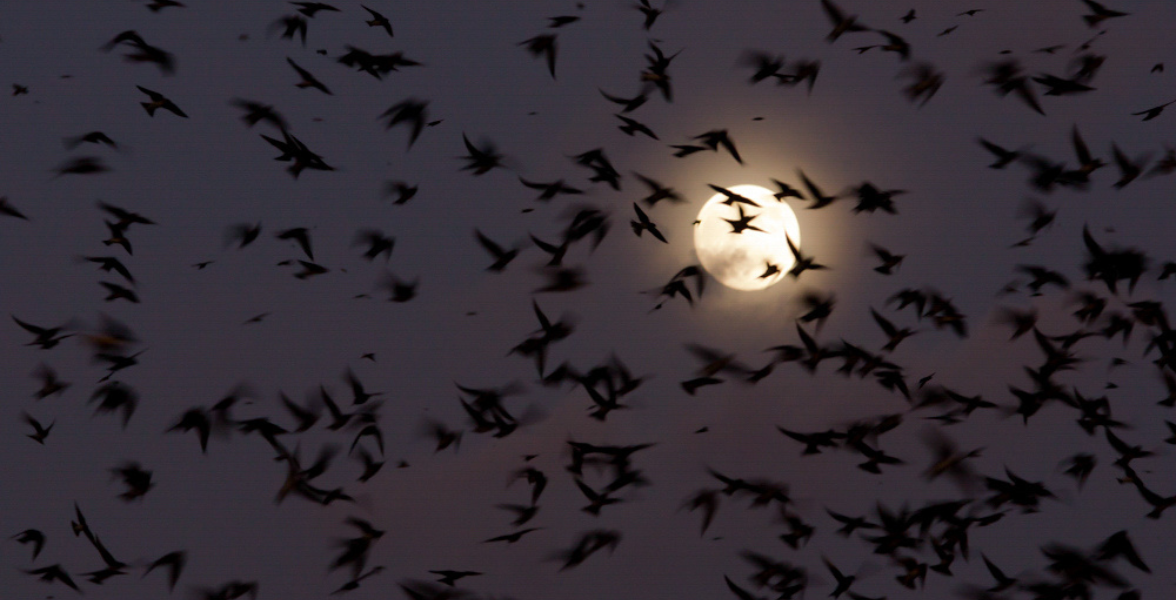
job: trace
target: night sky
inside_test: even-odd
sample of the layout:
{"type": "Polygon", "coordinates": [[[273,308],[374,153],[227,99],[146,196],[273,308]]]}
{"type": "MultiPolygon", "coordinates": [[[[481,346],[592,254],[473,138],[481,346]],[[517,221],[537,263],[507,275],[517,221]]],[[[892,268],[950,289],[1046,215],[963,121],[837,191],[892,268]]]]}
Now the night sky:
{"type": "Polygon", "coordinates": [[[0,313],[0,445],[0,598],[163,598],[170,592],[166,566],[148,567],[173,551],[186,563],[171,594],[187,598],[380,598],[638,599],[643,598],[1172,598],[1172,423],[1176,345],[1164,308],[1176,285],[1173,127],[1176,4],[1136,0],[776,1],[393,2],[337,0],[318,12],[304,2],[56,1],[0,5],[0,313]],[[693,222],[715,186],[758,185],[776,191],[785,183],[804,238],[798,252],[820,264],[758,292],[737,291],[698,271],[693,222]],[[668,241],[633,234],[637,203],[668,241]],[[196,431],[172,431],[185,417],[210,423],[206,453],[196,431]],[[576,191],[544,199],[530,184],[560,182],[576,191]],[[37,580],[56,564],[80,590],[37,580]],[[873,247],[906,257],[885,275],[873,247]],[[643,177],[673,190],[679,199],[653,200],[643,177]],[[271,118],[247,124],[245,103],[269,108],[271,118]],[[434,571],[476,571],[449,588],[434,571]],[[623,133],[618,115],[637,121],[653,135],[623,133]],[[914,333],[895,345],[878,321],[914,333]],[[138,492],[118,472],[150,471],[138,492]],[[824,438],[813,452],[784,432],[824,438]],[[739,154],[707,147],[722,131],[739,154]],[[846,536],[834,514],[865,521],[846,536]],[[804,177],[834,201],[818,208],[804,177]],[[302,87],[293,62],[326,88],[302,87]],[[534,527],[513,544],[483,541],[534,527]],[[691,505],[718,501],[711,523],[691,505]],[[553,70],[531,47],[554,47],[553,70]],[[999,587],[986,560],[1015,581],[999,587]],[[605,97],[646,100],[628,111],[605,97]],[[565,246],[561,265],[540,246],[565,246]],[[183,118],[140,90],[163,95],[183,118]],[[52,429],[39,444],[31,421],[52,429]],[[593,514],[588,494],[610,501],[593,514]]]}

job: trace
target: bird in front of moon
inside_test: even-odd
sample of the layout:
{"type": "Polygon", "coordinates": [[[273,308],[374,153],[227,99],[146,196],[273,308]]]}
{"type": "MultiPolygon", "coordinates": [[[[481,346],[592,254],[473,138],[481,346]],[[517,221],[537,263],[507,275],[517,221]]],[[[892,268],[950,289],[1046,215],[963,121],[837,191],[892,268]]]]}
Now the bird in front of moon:
{"type": "Polygon", "coordinates": [[[764,289],[778,282],[792,267],[795,259],[788,245],[789,238],[799,248],[801,238],[799,224],[795,214],[788,204],[776,198],[770,190],[754,185],[739,185],[728,188],[711,187],[719,192],[707,201],[698,214],[694,237],[695,250],[703,267],[722,284],[733,289],[748,291],[764,289]]]}

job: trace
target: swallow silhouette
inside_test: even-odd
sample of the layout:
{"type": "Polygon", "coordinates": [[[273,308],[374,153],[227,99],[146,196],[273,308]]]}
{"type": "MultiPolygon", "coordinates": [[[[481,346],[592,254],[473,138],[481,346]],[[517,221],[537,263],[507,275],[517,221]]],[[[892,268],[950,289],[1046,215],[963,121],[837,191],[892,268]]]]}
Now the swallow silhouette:
{"type": "Polygon", "coordinates": [[[241,99],[233,99],[229,103],[247,112],[242,116],[242,120],[250,127],[262,121],[268,122],[281,131],[288,129],[288,124],[284,118],[275,110],[273,106],[253,101],[241,99]]]}
{"type": "Polygon", "coordinates": [[[255,241],[261,233],[261,222],[251,225],[247,223],[243,223],[230,226],[226,231],[225,238],[227,244],[238,243],[238,249],[242,249],[255,241]]]}
{"type": "Polygon", "coordinates": [[[903,88],[904,95],[912,102],[918,102],[920,107],[924,106],[935,95],[945,82],[947,76],[932,64],[925,62],[920,62],[900,71],[900,76],[909,78],[912,82],[903,88]]]}
{"type": "Polygon", "coordinates": [[[394,197],[393,204],[400,205],[405,204],[415,196],[419,190],[419,186],[415,186],[399,180],[385,182],[383,197],[394,197]]]}
{"type": "Polygon", "coordinates": [[[104,299],[106,301],[111,301],[119,299],[123,299],[133,303],[141,303],[136,293],[132,290],[123,286],[109,282],[101,281],[100,285],[106,289],[108,294],[104,299]]]}
{"type": "Polygon", "coordinates": [[[115,477],[121,479],[127,490],[118,497],[124,501],[129,502],[142,497],[154,486],[152,482],[152,472],[144,470],[138,462],[127,461],[109,470],[115,477]]]}
{"type": "Polygon", "coordinates": [[[579,16],[569,15],[559,15],[561,16],[547,17],[549,22],[548,27],[554,29],[562,27],[577,22],[581,19],[579,16]]]}
{"type": "Polygon", "coordinates": [[[1023,102],[1036,112],[1044,116],[1045,114],[1032,89],[1028,84],[1028,77],[1024,75],[1020,62],[1015,59],[1009,59],[990,63],[984,67],[988,78],[983,82],[996,88],[997,94],[1003,97],[1012,92],[1023,102]]]}
{"type": "Polygon", "coordinates": [[[631,112],[641,106],[647,101],[648,97],[645,93],[641,93],[631,98],[624,98],[611,95],[601,90],[599,90],[603,97],[612,102],[621,106],[621,112],[626,113],[631,112]]]}
{"type": "Polygon", "coordinates": [[[664,7],[659,9],[652,6],[649,0],[639,0],[632,6],[644,16],[643,27],[644,31],[649,31],[658,19],[664,12],[664,7]]]}
{"type": "Polygon", "coordinates": [[[92,131],[79,136],[63,138],[63,143],[67,149],[72,150],[83,143],[88,143],[105,145],[117,151],[119,147],[117,143],[102,131],[92,131]]]}
{"type": "Polygon", "coordinates": [[[519,46],[525,46],[526,50],[534,57],[544,57],[551,75],[555,79],[556,78],[555,69],[557,50],[557,36],[554,34],[541,34],[518,43],[519,46]]]}
{"type": "Polygon", "coordinates": [[[83,156],[81,157],[76,157],[65,162],[55,170],[58,176],[73,174],[78,175],[90,175],[104,173],[113,170],[106,165],[101,157],[83,156]]]}
{"type": "Polygon", "coordinates": [[[287,15],[278,19],[270,25],[269,30],[283,29],[281,36],[282,39],[293,39],[296,34],[300,36],[303,47],[305,48],[308,29],[308,21],[303,17],[299,15],[287,15]]]}
{"type": "Polygon", "coordinates": [[[504,542],[508,544],[512,544],[519,541],[523,536],[529,533],[543,529],[544,528],[529,528],[525,529],[487,539],[483,541],[483,543],[504,542]]]}
{"type": "Polygon", "coordinates": [[[786,235],[786,240],[789,248],[795,260],[795,264],[787,273],[794,278],[798,278],[800,274],[807,270],[821,270],[830,269],[827,266],[816,263],[814,258],[801,253],[790,237],[786,235]]]}
{"type": "Polygon", "coordinates": [[[1094,28],[1107,19],[1128,16],[1130,13],[1109,9],[1103,5],[1093,0],[1082,0],[1090,10],[1092,14],[1083,15],[1083,19],[1090,28],[1094,28]]]}
{"type": "Polygon", "coordinates": [[[40,580],[49,583],[57,581],[78,592],[81,593],[79,588],[62,566],[61,564],[55,564],[49,566],[36,569],[26,570],[22,569],[22,572],[31,575],[37,575],[40,580]]]}
{"type": "Polygon", "coordinates": [[[185,7],[186,5],[176,0],[153,0],[145,7],[154,12],[158,12],[164,8],[173,7],[185,7]]]}
{"type": "Polygon", "coordinates": [[[475,176],[482,175],[495,168],[503,167],[504,156],[498,153],[494,145],[488,142],[484,143],[482,148],[475,147],[463,132],[462,139],[468,154],[460,158],[468,162],[461,170],[471,170],[475,176]]]}
{"type": "Polygon", "coordinates": [[[843,33],[867,31],[868,27],[858,23],[856,15],[847,16],[841,9],[830,0],[821,0],[822,7],[828,18],[833,24],[833,28],[825,40],[831,43],[836,41],[843,33]]]}
{"type": "Polygon", "coordinates": [[[173,591],[176,584],[187,562],[187,552],[183,551],[174,551],[164,555],[149,564],[144,572],[143,577],[145,577],[157,568],[163,568],[167,570],[169,591],[173,591]]]}
{"type": "Polygon", "coordinates": [[[893,215],[897,213],[892,200],[893,196],[906,193],[906,190],[880,190],[869,182],[865,182],[853,189],[858,199],[858,203],[852,210],[855,214],[863,212],[874,213],[877,209],[893,215]]]}
{"type": "Polygon", "coordinates": [[[423,101],[413,98],[409,98],[394,105],[379,115],[381,119],[388,119],[384,129],[389,129],[399,124],[407,124],[410,128],[409,147],[411,148],[419,136],[428,118],[427,111],[428,101],[423,101]]]}
{"type": "Polygon", "coordinates": [[[727,198],[720,203],[728,206],[732,206],[736,204],[753,206],[761,209],[761,205],[751,199],[731,191],[729,189],[711,184],[706,184],[714,191],[726,197],[727,198]]]}
{"type": "Polygon", "coordinates": [[[1164,108],[1176,102],[1176,99],[1138,112],[1130,113],[1134,116],[1143,116],[1142,121],[1149,121],[1159,116],[1162,112],[1164,108]]]}
{"type": "Polygon", "coordinates": [[[840,198],[840,196],[831,196],[825,195],[799,168],[797,171],[807,192],[811,198],[813,203],[806,208],[811,209],[817,209],[824,208],[840,198]]]}
{"type": "Polygon", "coordinates": [[[294,85],[300,89],[311,88],[315,88],[329,95],[333,95],[331,91],[320,81],[309,72],[298,65],[291,59],[287,56],[287,62],[299,75],[302,79],[294,85]]]}
{"type": "Polygon", "coordinates": [[[314,18],[318,12],[324,11],[335,12],[340,12],[340,9],[331,5],[319,2],[291,1],[290,4],[299,7],[296,11],[310,18],[314,18]]]}
{"type": "Polygon", "coordinates": [[[680,51],[668,56],[651,40],[648,44],[652,54],[644,54],[648,66],[641,72],[641,80],[647,84],[651,84],[662,93],[663,98],[668,102],[672,102],[672,92],[671,77],[668,70],[674,58],[678,55],[680,51]]]}
{"type": "Polygon", "coordinates": [[[389,20],[382,14],[367,7],[368,6],[361,5],[362,8],[369,13],[372,18],[366,21],[366,24],[370,27],[382,27],[390,37],[394,37],[393,29],[389,20]]]}
{"type": "Polygon", "coordinates": [[[749,223],[760,215],[746,215],[743,208],[743,204],[741,202],[737,207],[739,215],[738,219],[722,219],[730,224],[732,228],[730,233],[735,234],[741,234],[745,231],[749,230],[753,231],[764,232],[764,230],[749,223]]]}
{"type": "Polygon", "coordinates": [[[875,244],[871,244],[870,249],[877,259],[883,263],[879,266],[874,268],[874,271],[884,275],[889,275],[893,274],[893,270],[899,267],[905,258],[905,255],[897,255],[882,247],[875,244]]]}
{"type": "Polygon", "coordinates": [[[411,281],[401,279],[392,273],[386,273],[379,282],[379,287],[390,292],[389,302],[401,303],[409,301],[416,297],[418,287],[420,282],[419,278],[411,281]]]}
{"type": "Polygon", "coordinates": [[[141,86],[135,86],[150,98],[151,102],[142,102],[140,103],[145,109],[149,115],[153,117],[156,110],[161,108],[170,112],[180,117],[187,118],[189,117],[173,102],[160,93],[147,89],[141,86]]]}
{"type": "Polygon", "coordinates": [[[519,252],[519,248],[517,247],[507,250],[480,232],[476,227],[474,233],[477,240],[482,247],[494,257],[494,262],[487,267],[487,271],[500,272],[504,271],[507,265],[516,258],[519,252]]]}
{"type": "Polygon", "coordinates": [[[650,193],[641,199],[647,206],[652,207],[662,200],[667,200],[674,204],[678,204],[686,201],[679,193],[668,187],[663,186],[660,182],[636,172],[631,173],[644,185],[648,188],[650,193]]]}
{"type": "Polygon", "coordinates": [[[101,271],[108,272],[114,271],[122,276],[129,282],[134,283],[134,278],[125,265],[118,259],[112,256],[84,256],[80,258],[85,261],[98,264],[101,271]]]}
{"type": "Polygon", "coordinates": [[[638,220],[630,222],[633,230],[636,235],[640,237],[644,231],[648,231],[655,238],[664,243],[668,243],[663,234],[658,230],[657,225],[653,223],[637,203],[632,203],[638,220]]]}
{"type": "Polygon", "coordinates": [[[124,55],[124,59],[129,62],[154,62],[165,76],[175,74],[175,60],[172,54],[157,47],[150,45],[134,30],[127,30],[117,35],[100,49],[107,52],[121,44],[126,44],[136,49],[136,52],[124,55]]]}
{"type": "Polygon", "coordinates": [[[620,180],[622,176],[615,168],[605,154],[603,148],[596,148],[572,157],[576,164],[592,170],[593,174],[588,180],[592,182],[603,182],[607,184],[613,189],[619,191],[621,187],[620,180]]]}
{"type": "MultiPolygon", "coordinates": [[[[23,411],[21,415],[23,421],[34,429],[34,434],[27,434],[26,436],[39,444],[43,445],[53,427],[55,422],[45,426],[35,419],[23,411]]],[[[35,550],[34,559],[36,552],[40,552],[38,546],[35,550]]]]}
{"type": "Polygon", "coordinates": [[[0,215],[16,218],[28,221],[29,218],[13,206],[6,196],[0,196],[0,215]]]}
{"type": "Polygon", "coordinates": [[[741,56],[737,64],[755,69],[748,82],[753,85],[771,77],[779,76],[785,65],[785,58],[780,55],[774,55],[758,50],[747,50],[741,56]]]}
{"type": "Polygon", "coordinates": [[[527,180],[520,176],[519,180],[525,187],[542,191],[536,200],[545,202],[554,198],[558,195],[580,195],[584,193],[582,189],[576,188],[568,185],[561,179],[551,182],[538,182],[527,180]]]}
{"type": "Polygon", "coordinates": [[[311,246],[311,242],[308,229],[303,227],[297,227],[280,231],[275,234],[275,237],[280,240],[290,240],[295,241],[310,260],[315,260],[311,246]]]}
{"type": "Polygon", "coordinates": [[[613,115],[624,123],[617,128],[629,136],[634,136],[637,132],[655,140],[659,140],[658,136],[647,126],[633,119],[626,117],[621,114],[613,115]]]}
{"type": "Polygon", "coordinates": [[[995,156],[996,161],[988,166],[992,169],[1002,169],[1006,166],[1018,160],[1021,155],[1021,151],[1017,150],[1008,150],[983,138],[978,138],[977,141],[987,150],[995,156]]]}

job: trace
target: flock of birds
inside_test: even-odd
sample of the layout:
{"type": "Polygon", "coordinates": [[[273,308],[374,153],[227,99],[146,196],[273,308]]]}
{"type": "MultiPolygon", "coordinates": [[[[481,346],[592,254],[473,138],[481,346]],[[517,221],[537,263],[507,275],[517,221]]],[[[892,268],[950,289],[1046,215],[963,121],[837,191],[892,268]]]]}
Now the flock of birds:
{"type": "MultiPolygon", "coordinates": [[[[1165,440],[1138,439],[1113,413],[1115,383],[1099,391],[1079,390],[1064,379],[1086,362],[1084,351],[1101,342],[1146,339],[1141,362],[1156,371],[1167,392],[1149,401],[1176,407],[1176,336],[1161,302],[1132,295],[1141,280],[1176,276],[1176,262],[1157,263],[1141,250],[1114,245],[1103,230],[1081,231],[1083,285],[1051,265],[1021,264],[1000,297],[1062,295],[1077,302],[1068,331],[1045,326],[1036,308],[1001,307],[997,320],[1012,340],[1031,339],[1039,357],[1003,398],[988,398],[910,370],[896,356],[906,339],[940,330],[964,340],[976,326],[950,296],[930,286],[895,288],[885,307],[869,309],[878,334],[868,339],[828,339],[821,332],[838,305],[832,292],[806,291],[789,342],[767,349],[768,358],[754,363],[701,343],[686,347],[698,368],[676,388],[686,397],[803,374],[870,381],[904,409],[815,432],[777,426],[784,445],[806,456],[837,450],[857,456],[859,471],[876,477],[910,466],[887,449],[887,439],[922,422],[934,424],[920,435],[932,456],[921,475],[930,482],[944,477],[960,491],[957,499],[894,507],[879,501],[867,515],[804,508],[784,481],[752,472],[699,468],[698,489],[673,507],[697,513],[704,539],[721,510],[761,507],[775,515],[782,545],[774,550],[739,550],[750,573],[714,573],[718,593],[745,600],[823,595],[865,600],[916,596],[929,578],[953,576],[953,568],[980,559],[988,579],[960,581],[956,594],[972,600],[1141,598],[1144,578],[1155,576],[1126,529],[1084,546],[1048,541],[1034,570],[996,563],[985,548],[972,548],[970,534],[1040,510],[1062,492],[1017,472],[1016,466],[981,472],[982,448],[960,448],[949,428],[987,412],[1031,422],[1046,408],[1070,415],[1084,434],[1106,441],[1102,452],[1069,455],[1063,469],[1077,491],[1097,472],[1119,480],[1127,509],[1160,522],[1176,493],[1149,472],[1163,444],[1176,444],[1176,423],[1165,440]],[[858,541],[886,565],[877,578],[823,554],[816,569],[802,559],[813,536],[829,534],[858,541]]],[[[206,404],[178,408],[164,434],[190,437],[201,454],[230,436],[256,440],[255,450],[272,453],[280,480],[274,499],[343,506],[356,503],[355,489],[386,473],[384,409],[395,394],[373,390],[348,366],[343,397],[323,383],[302,404],[277,391],[277,403],[259,413],[269,395],[245,384],[206,404]],[[323,484],[341,456],[355,463],[356,480],[345,485],[323,484]],[[301,441],[311,429],[334,438],[308,460],[301,441]]],[[[485,252],[486,278],[503,273],[525,255],[545,261],[531,303],[536,326],[508,351],[534,364],[534,383],[543,389],[582,394],[591,420],[612,422],[636,411],[652,374],[638,375],[616,355],[592,366],[549,358],[586,332],[571,318],[552,319],[542,307],[551,294],[573,294],[590,284],[587,267],[564,262],[591,253],[611,235],[613,205],[579,204],[563,216],[556,235],[528,233],[526,243],[506,244],[475,228],[471,244],[485,252]]],[[[50,399],[81,394],[97,415],[116,415],[123,429],[134,427],[140,395],[132,381],[147,348],[135,331],[134,317],[46,322],[7,305],[11,323],[5,341],[39,355],[32,400],[17,410],[33,444],[58,444],[50,399]],[[92,387],[51,366],[67,340],[81,342],[104,373],[92,387]]],[[[265,597],[265,582],[251,579],[196,583],[184,578],[188,550],[137,559],[134,540],[117,539],[117,523],[87,522],[84,510],[93,499],[78,498],[71,516],[5,533],[30,551],[25,560],[1,575],[42,579],[53,594],[86,593],[127,580],[163,576],[170,591],[183,583],[201,600],[265,597]],[[49,563],[53,546],[88,543],[95,555],[82,564],[49,563]]],[[[623,445],[570,440],[556,448],[537,448],[507,474],[530,489],[522,500],[501,504],[504,533],[473,543],[533,544],[532,533],[557,526],[540,518],[548,484],[567,478],[583,498],[582,511],[606,523],[614,505],[629,502],[654,480],[641,462],[655,441],[623,445]],[[553,452],[568,457],[562,473],[538,467],[533,459],[553,452]]],[[[350,18],[357,37],[371,29],[384,41],[396,40],[394,10],[318,2],[274,2],[289,9],[270,24],[270,32],[290,41],[290,84],[313,94],[334,95],[319,75],[338,65],[383,80],[404,69],[429,69],[429,63],[398,52],[374,53],[349,44],[339,56],[304,50],[317,22],[350,18]]],[[[1134,156],[1112,143],[1109,158],[1091,150],[1075,124],[1070,139],[1074,160],[1046,156],[1017,140],[976,139],[996,170],[1026,169],[1030,194],[1116,188],[1176,172],[1176,149],[1169,147],[1134,156]]],[[[671,243],[658,221],[662,204],[686,204],[686,193],[638,171],[616,167],[602,147],[571,155],[587,182],[508,176],[542,208],[567,199],[617,197],[636,237],[671,243]]],[[[1073,18],[1090,28],[1090,38],[1075,47],[1066,73],[1032,75],[1010,51],[981,66],[981,84],[1043,116],[1065,97],[1092,93],[1105,60],[1097,41],[1128,12],[1090,0],[1074,0],[1073,18]]],[[[480,572],[461,568],[402,574],[372,558],[388,526],[351,513],[346,519],[349,534],[326,561],[331,595],[390,588],[414,600],[490,597],[474,590],[480,572]]],[[[899,12],[886,27],[868,23],[830,0],[821,0],[830,52],[893,52],[900,63],[901,93],[918,108],[933,102],[948,77],[917,51],[900,29],[923,17],[914,10],[899,12]]],[[[101,271],[105,303],[140,304],[134,259],[146,251],[132,242],[138,231],[159,226],[150,209],[129,198],[96,203],[107,234],[99,251],[78,260],[101,271]]],[[[461,420],[423,419],[435,452],[457,451],[465,434],[503,439],[535,423],[516,402],[523,385],[458,385],[461,420]]],[[[637,111],[673,101],[680,50],[652,37],[629,97],[600,89],[625,135],[661,139],[637,111]]],[[[512,169],[511,160],[492,143],[446,131],[427,101],[409,95],[378,116],[385,129],[405,129],[409,152],[423,135],[448,135],[462,152],[460,171],[478,177],[512,169]]],[[[342,176],[328,158],[311,149],[277,107],[255,99],[225,98],[286,166],[291,178],[342,176]]],[[[775,198],[813,211],[852,203],[851,213],[903,214],[896,197],[910,192],[864,181],[837,193],[798,170],[794,185],[774,178],[775,198]]],[[[314,226],[265,229],[260,221],[225,224],[225,245],[240,252],[268,238],[297,250],[280,264],[302,281],[339,271],[315,256],[314,226]]],[[[748,49],[736,62],[752,86],[769,82],[818,95],[821,62],[748,49]]],[[[95,51],[121,54],[129,69],[156,68],[163,77],[184,77],[161,32],[124,30],[95,51]]],[[[96,130],[70,137],[55,177],[99,177],[113,169],[101,153],[121,150],[117,133],[96,130]]],[[[704,308],[708,274],[691,263],[645,291],[651,313],[672,303],[685,312],[704,308]]],[[[551,16],[539,34],[514,43],[559,82],[561,35],[593,14],[580,3],[575,11],[551,16]]],[[[572,543],[551,554],[561,571],[598,561],[624,545],[624,531],[604,525],[575,533],[572,543]]],[[[745,163],[729,129],[710,129],[668,147],[672,156],[685,159],[713,151],[745,163]]],[[[153,471],[130,459],[109,469],[123,488],[117,498],[150,511],[153,471]]],[[[170,96],[165,85],[139,86],[143,119],[191,118],[184,108],[199,100],[170,96]]],[[[1059,209],[1037,199],[1024,205],[1025,234],[1014,248],[1030,246],[1049,233],[1059,209]]],[[[365,225],[351,243],[371,263],[402,255],[392,235],[365,225]]],[[[0,197],[0,229],[38,226],[38,208],[21,197],[0,197]]],[[[384,272],[376,287],[391,303],[417,302],[421,280],[384,272]]],[[[755,202],[711,183],[741,214],[730,222],[732,235],[756,235],[755,202]]],[[[812,278],[808,272],[838,268],[788,241],[795,261],[782,285],[812,278]]],[[[634,3],[632,25],[654,35],[675,4],[634,3]]],[[[386,181],[383,195],[394,205],[420,203],[418,182],[386,181]]],[[[899,273],[905,255],[873,243],[876,278],[899,273]]],[[[962,10],[937,38],[984,19],[986,8],[962,10]]],[[[195,10],[176,0],[153,0],[145,7],[156,13],[195,10]]],[[[13,82],[14,102],[37,97],[36,86],[13,82]]],[[[1148,122],[1174,100],[1130,113],[1148,122]]],[[[262,324],[269,312],[245,320],[242,327],[262,324]]],[[[1059,44],[1034,51],[1051,56],[1065,49],[1059,44]]],[[[376,352],[356,358],[377,364],[376,352]]],[[[783,270],[769,263],[764,278],[783,270]]],[[[1116,357],[1109,369],[1129,363],[1116,357]]]]}

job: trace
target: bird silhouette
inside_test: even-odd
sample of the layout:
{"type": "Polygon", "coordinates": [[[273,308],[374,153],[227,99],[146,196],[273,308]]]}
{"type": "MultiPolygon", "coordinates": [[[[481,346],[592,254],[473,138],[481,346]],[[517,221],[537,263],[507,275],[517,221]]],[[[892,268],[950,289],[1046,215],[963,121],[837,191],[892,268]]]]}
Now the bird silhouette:
{"type": "Polygon", "coordinates": [[[548,69],[553,79],[556,79],[555,69],[556,57],[558,49],[556,34],[541,34],[518,43],[519,46],[525,46],[526,50],[534,57],[543,57],[546,61],[548,69]]]}
{"type": "Polygon", "coordinates": [[[170,112],[180,117],[188,118],[188,115],[183,112],[175,103],[160,93],[148,89],[141,86],[136,86],[139,90],[150,98],[150,102],[143,102],[139,103],[145,108],[149,116],[153,117],[156,111],[161,108],[170,112]]]}
{"type": "Polygon", "coordinates": [[[175,74],[175,58],[171,53],[149,44],[134,30],[128,30],[120,33],[101,48],[104,51],[108,52],[118,45],[125,44],[135,48],[134,52],[124,55],[124,59],[129,62],[154,62],[164,76],[175,74]]]}
{"type": "Polygon", "coordinates": [[[732,228],[730,233],[737,234],[741,234],[745,231],[754,231],[766,233],[764,230],[754,225],[751,225],[750,222],[760,215],[757,214],[753,215],[746,215],[743,208],[743,204],[741,203],[736,205],[739,215],[737,219],[722,219],[730,224],[732,228]]]}
{"type": "Polygon", "coordinates": [[[637,217],[638,221],[631,221],[631,225],[634,232],[638,237],[646,230],[655,238],[664,243],[669,243],[664,236],[637,203],[632,203],[637,217]]]}
{"type": "Polygon", "coordinates": [[[287,57],[288,64],[297,72],[301,79],[295,86],[301,89],[312,88],[318,89],[328,95],[333,95],[331,91],[320,81],[316,78],[308,71],[302,68],[291,59],[287,57]]]}
{"type": "Polygon", "coordinates": [[[393,29],[390,22],[385,16],[378,12],[373,10],[367,6],[361,5],[364,10],[368,12],[371,17],[372,18],[364,22],[370,27],[382,27],[390,37],[394,37],[393,29]]]}
{"type": "Polygon", "coordinates": [[[462,139],[468,154],[461,158],[468,163],[461,169],[472,171],[475,176],[484,174],[495,168],[503,167],[502,161],[505,157],[498,153],[494,145],[490,143],[484,143],[482,148],[475,147],[463,133],[462,139]]]}
{"type": "Polygon", "coordinates": [[[1101,4],[1092,0],[1081,0],[1090,10],[1092,14],[1083,15],[1083,19],[1089,27],[1094,28],[1107,19],[1127,16],[1131,13],[1127,13],[1107,8],[1101,4]]]}
{"type": "Polygon", "coordinates": [[[415,196],[419,190],[419,186],[415,185],[411,185],[404,181],[394,180],[385,183],[383,197],[393,197],[393,204],[400,205],[405,204],[415,196]]]}
{"type": "Polygon", "coordinates": [[[836,41],[842,35],[849,32],[857,32],[868,31],[867,27],[857,22],[857,16],[848,16],[836,5],[830,0],[821,0],[822,7],[834,27],[825,39],[831,43],[836,41]]]}
{"type": "MultiPolygon", "coordinates": [[[[48,426],[45,426],[31,416],[26,413],[22,412],[21,415],[23,421],[33,428],[34,434],[27,434],[26,436],[39,444],[43,445],[54,426],[55,422],[51,422],[48,426]]],[[[37,552],[39,552],[39,545],[35,550],[34,559],[37,552]]]]}
{"type": "Polygon", "coordinates": [[[795,261],[794,266],[787,272],[792,278],[798,278],[800,274],[807,270],[821,270],[830,269],[827,266],[816,263],[814,258],[809,256],[802,254],[791,238],[786,233],[786,241],[795,261]]]}
{"type": "Polygon", "coordinates": [[[11,217],[28,221],[29,218],[13,206],[6,196],[0,196],[0,215],[11,217]]]}
{"type": "Polygon", "coordinates": [[[428,119],[427,107],[430,102],[409,98],[392,106],[380,115],[380,119],[388,119],[384,129],[389,129],[399,124],[407,124],[410,128],[409,147],[411,148],[419,136],[428,119]]]}
{"type": "Polygon", "coordinates": [[[484,235],[481,231],[475,228],[474,233],[477,240],[482,247],[494,258],[494,262],[486,269],[495,272],[501,272],[505,270],[506,266],[518,256],[519,248],[515,247],[508,250],[504,248],[484,235]]]}
{"type": "Polygon", "coordinates": [[[626,117],[621,114],[613,115],[621,120],[623,124],[617,128],[629,136],[633,136],[638,132],[650,138],[656,140],[660,138],[647,126],[633,119],[626,117]]]}
{"type": "Polygon", "coordinates": [[[309,259],[313,261],[315,257],[313,253],[308,229],[303,227],[297,227],[280,231],[275,234],[275,239],[292,241],[296,242],[300,248],[309,259]]]}
{"type": "Polygon", "coordinates": [[[621,106],[621,112],[624,113],[632,112],[641,106],[647,101],[648,97],[645,93],[641,93],[631,98],[624,98],[612,95],[601,90],[599,90],[602,96],[609,101],[621,106]]]}

